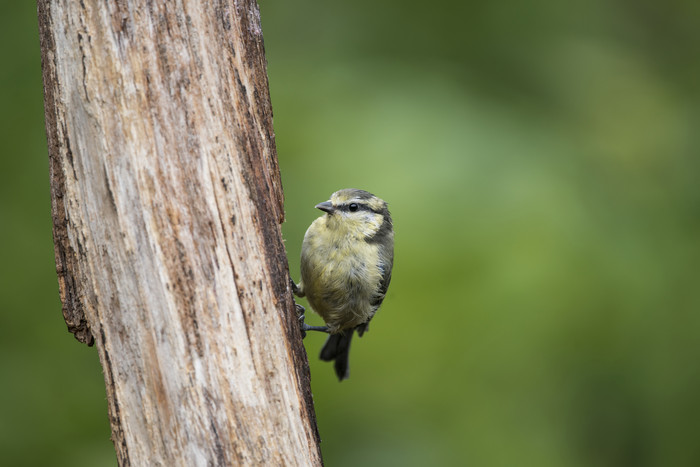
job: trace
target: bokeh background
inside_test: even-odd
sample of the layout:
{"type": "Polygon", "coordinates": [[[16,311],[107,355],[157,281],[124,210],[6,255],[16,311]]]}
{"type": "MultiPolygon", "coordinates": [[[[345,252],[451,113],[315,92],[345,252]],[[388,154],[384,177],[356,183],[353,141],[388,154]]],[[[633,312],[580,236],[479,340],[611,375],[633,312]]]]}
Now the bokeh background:
{"type": "MultiPolygon", "coordinates": [[[[341,187],[365,188],[389,201],[396,229],[396,264],[388,297],[366,336],[353,342],[350,380],[338,384],[330,365],[316,360],[324,336],[310,334],[306,341],[323,452],[327,466],[697,466],[700,458],[700,2],[677,0],[663,2],[619,0],[446,1],[430,4],[413,0],[297,1],[261,0],[278,149],[286,198],[287,221],[284,228],[292,273],[297,277],[300,246],[306,226],[320,213],[312,207],[341,187]]],[[[54,266],[39,49],[34,2],[5,2],[0,15],[0,390],[0,453],[3,465],[110,466],[116,463],[109,432],[103,380],[96,352],[70,337],[62,320],[54,266]]]]}

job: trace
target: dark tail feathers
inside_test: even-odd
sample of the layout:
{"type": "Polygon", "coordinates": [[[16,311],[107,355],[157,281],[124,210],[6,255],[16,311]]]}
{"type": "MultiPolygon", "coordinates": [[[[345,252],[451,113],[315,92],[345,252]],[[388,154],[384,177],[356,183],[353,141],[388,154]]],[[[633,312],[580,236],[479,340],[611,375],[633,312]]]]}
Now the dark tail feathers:
{"type": "Polygon", "coordinates": [[[335,361],[334,366],[337,377],[341,381],[349,377],[349,355],[351,340],[354,333],[354,329],[350,329],[339,333],[329,335],[321,351],[320,359],[324,361],[335,361]]]}

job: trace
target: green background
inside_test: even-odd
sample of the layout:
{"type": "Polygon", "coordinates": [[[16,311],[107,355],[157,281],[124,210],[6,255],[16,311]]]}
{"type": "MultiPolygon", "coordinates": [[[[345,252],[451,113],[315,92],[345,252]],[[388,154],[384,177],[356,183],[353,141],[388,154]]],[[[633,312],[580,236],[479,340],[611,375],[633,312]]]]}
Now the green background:
{"type": "MultiPolygon", "coordinates": [[[[366,336],[353,342],[350,380],[338,384],[329,365],[316,359],[324,336],[311,334],[306,341],[324,457],[328,466],[700,466],[700,26],[700,2],[608,0],[467,2],[262,0],[261,9],[287,215],[284,231],[292,273],[297,279],[300,244],[307,225],[320,213],[312,207],[342,187],[369,189],[390,203],[396,230],[396,261],[389,295],[366,336]]],[[[0,19],[0,320],[0,455],[5,465],[95,466],[116,464],[109,432],[103,380],[95,349],[78,344],[67,332],[61,316],[52,247],[49,186],[35,2],[4,2],[0,19]]]]}

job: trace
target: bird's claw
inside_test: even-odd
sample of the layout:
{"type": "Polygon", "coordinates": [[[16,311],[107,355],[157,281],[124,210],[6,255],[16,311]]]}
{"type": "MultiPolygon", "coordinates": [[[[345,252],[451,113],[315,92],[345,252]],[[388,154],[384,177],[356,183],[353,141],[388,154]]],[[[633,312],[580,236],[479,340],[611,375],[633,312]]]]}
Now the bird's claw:
{"type": "MultiPolygon", "coordinates": [[[[304,323],[305,315],[305,309],[302,305],[295,303],[295,307],[296,311],[299,315],[298,318],[300,325],[301,334],[303,340],[306,336],[306,330],[305,328],[306,324],[304,323]]],[[[291,283],[293,284],[293,280],[291,283]]]]}
{"type": "Polygon", "coordinates": [[[309,325],[304,322],[305,318],[305,308],[299,304],[295,303],[295,307],[298,314],[299,312],[298,320],[299,320],[302,339],[306,337],[306,331],[312,330],[316,331],[329,333],[327,326],[313,326],[309,325]]]}
{"type": "Polygon", "coordinates": [[[292,279],[290,276],[289,281],[291,289],[291,290],[293,294],[298,296],[299,294],[299,289],[297,285],[292,279]]]}

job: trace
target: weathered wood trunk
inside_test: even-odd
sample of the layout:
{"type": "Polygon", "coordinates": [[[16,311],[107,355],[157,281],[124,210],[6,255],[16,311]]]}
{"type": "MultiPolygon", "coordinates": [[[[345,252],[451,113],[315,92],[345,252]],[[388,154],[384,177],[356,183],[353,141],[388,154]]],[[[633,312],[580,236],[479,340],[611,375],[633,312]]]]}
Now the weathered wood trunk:
{"type": "Polygon", "coordinates": [[[275,148],[260,20],[256,0],[113,0],[38,0],[57,272],[66,323],[80,341],[97,345],[104,373],[113,439],[120,465],[320,465],[321,461],[309,383],[308,366],[298,330],[288,280],[288,268],[279,225],[283,219],[283,199],[275,148]]]}

